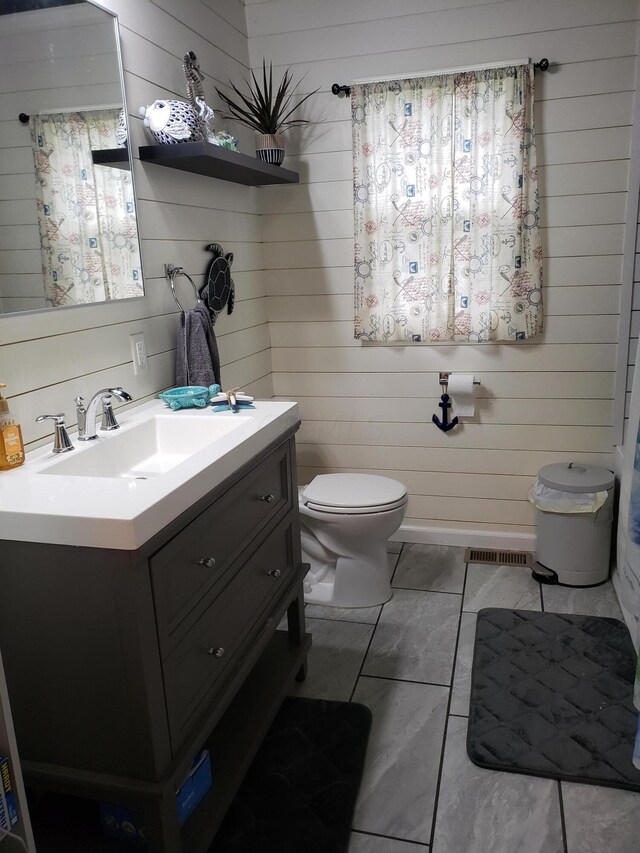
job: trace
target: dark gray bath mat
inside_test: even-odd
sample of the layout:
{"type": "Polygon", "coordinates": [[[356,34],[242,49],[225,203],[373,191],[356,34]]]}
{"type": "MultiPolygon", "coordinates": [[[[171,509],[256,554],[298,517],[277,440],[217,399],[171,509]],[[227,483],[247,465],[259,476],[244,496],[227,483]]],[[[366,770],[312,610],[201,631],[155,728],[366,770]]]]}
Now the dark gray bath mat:
{"type": "Polygon", "coordinates": [[[208,853],[346,853],[349,843],[352,816],[362,775],[371,721],[371,711],[362,704],[288,697],[284,702],[254,760],[216,836],[208,853]]]}
{"type": "Polygon", "coordinates": [[[625,624],[613,618],[488,608],[478,613],[474,654],[467,748],[470,759],[481,767],[640,791],[640,773],[631,762],[638,715],[632,700],[636,656],[625,624]]]}

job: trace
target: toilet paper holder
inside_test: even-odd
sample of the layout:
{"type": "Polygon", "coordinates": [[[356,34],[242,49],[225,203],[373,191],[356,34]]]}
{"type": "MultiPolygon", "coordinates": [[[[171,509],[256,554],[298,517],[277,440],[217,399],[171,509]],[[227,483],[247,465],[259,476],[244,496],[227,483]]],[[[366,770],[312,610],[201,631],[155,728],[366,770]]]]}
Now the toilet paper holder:
{"type": "MultiPolygon", "coordinates": [[[[435,414],[431,417],[433,422],[442,432],[447,432],[457,426],[459,421],[457,416],[449,420],[449,411],[451,405],[447,391],[450,372],[441,371],[439,374],[439,383],[443,391],[439,405],[442,410],[442,421],[435,414]]],[[[474,378],[473,385],[480,385],[480,381],[474,378]]]]}
{"type": "MultiPolygon", "coordinates": [[[[443,388],[446,393],[449,379],[450,372],[440,371],[439,374],[439,383],[443,388]]],[[[474,378],[473,383],[475,385],[482,385],[479,379],[474,378]]]]}

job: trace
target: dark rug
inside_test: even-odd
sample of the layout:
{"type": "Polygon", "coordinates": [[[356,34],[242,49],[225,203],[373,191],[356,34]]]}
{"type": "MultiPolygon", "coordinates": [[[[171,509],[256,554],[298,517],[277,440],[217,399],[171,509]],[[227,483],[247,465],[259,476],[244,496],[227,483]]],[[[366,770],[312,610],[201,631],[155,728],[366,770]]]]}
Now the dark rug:
{"type": "Polygon", "coordinates": [[[640,772],[633,767],[632,760],[638,713],[632,702],[636,657],[626,625],[616,619],[600,617],[490,608],[478,613],[473,668],[467,750],[472,761],[481,767],[640,791],[640,772]]]}
{"type": "Polygon", "coordinates": [[[286,698],[247,774],[208,853],[347,853],[352,817],[363,769],[371,721],[371,710],[360,704],[298,698],[286,698]]]}

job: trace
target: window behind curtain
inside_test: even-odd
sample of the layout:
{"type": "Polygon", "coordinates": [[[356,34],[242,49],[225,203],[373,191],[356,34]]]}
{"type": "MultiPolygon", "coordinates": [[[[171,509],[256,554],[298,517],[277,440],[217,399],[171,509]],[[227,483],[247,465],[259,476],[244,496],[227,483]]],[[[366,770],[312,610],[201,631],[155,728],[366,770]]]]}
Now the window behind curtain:
{"type": "Polygon", "coordinates": [[[539,206],[533,112],[533,65],[528,65],[352,86],[355,237],[355,338],[387,342],[498,341],[529,339],[542,331],[542,254],[539,232],[539,206]]]}

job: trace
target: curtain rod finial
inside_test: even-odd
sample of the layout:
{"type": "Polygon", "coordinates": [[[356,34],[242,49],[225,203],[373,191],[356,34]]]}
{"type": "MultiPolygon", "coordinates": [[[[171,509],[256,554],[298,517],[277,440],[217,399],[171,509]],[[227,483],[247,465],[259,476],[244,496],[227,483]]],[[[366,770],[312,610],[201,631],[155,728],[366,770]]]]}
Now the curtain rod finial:
{"type": "Polygon", "coordinates": [[[351,91],[350,86],[346,85],[341,85],[337,83],[334,83],[331,88],[331,92],[335,95],[341,97],[349,96],[351,91]]]}

